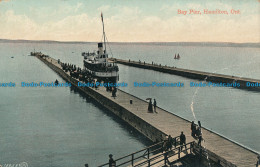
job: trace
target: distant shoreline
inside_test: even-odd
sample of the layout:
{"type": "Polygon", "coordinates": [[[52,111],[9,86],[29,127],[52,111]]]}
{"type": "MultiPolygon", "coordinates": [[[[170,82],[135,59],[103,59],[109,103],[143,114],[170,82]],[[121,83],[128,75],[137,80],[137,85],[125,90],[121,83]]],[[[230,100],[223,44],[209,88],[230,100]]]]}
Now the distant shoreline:
{"type": "MultiPolygon", "coordinates": [[[[138,44],[145,45],[153,45],[172,46],[195,46],[222,47],[253,47],[255,48],[260,47],[260,43],[242,43],[224,42],[109,42],[112,46],[113,44],[132,45],[138,44]]],[[[93,42],[75,41],[61,41],[43,40],[16,40],[4,39],[0,39],[0,43],[47,43],[51,44],[52,43],[71,44],[95,44],[98,42],[93,42]]]]}

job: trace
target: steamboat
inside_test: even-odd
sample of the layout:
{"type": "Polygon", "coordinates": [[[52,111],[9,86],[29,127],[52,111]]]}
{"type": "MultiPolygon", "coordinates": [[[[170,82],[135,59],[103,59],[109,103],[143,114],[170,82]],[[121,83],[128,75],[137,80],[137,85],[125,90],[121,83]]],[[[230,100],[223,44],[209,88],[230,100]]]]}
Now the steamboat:
{"type": "Polygon", "coordinates": [[[108,57],[106,45],[107,45],[106,34],[105,36],[104,25],[103,16],[101,12],[101,17],[103,28],[103,38],[101,39],[105,40],[99,43],[98,44],[98,51],[94,52],[83,52],[82,55],[84,58],[83,62],[84,68],[84,70],[91,74],[93,78],[97,78],[98,80],[115,83],[118,81],[119,77],[119,69],[116,63],[109,60],[108,57]]]}

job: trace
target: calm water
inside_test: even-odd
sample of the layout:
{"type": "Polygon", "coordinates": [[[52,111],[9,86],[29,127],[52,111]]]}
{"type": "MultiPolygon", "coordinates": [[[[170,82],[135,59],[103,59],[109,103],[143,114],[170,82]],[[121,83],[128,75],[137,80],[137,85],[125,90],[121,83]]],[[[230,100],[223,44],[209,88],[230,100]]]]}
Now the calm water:
{"type": "Polygon", "coordinates": [[[89,99],[81,95],[70,88],[22,88],[19,83],[24,82],[53,82],[56,78],[60,81],[65,82],[58,75],[37,59],[26,55],[30,49],[27,45],[7,44],[0,44],[0,70],[1,82],[14,82],[18,85],[14,88],[0,88],[0,143],[1,147],[0,156],[0,165],[13,164],[23,162],[27,162],[29,166],[37,167],[60,166],[84,166],[85,162],[92,166],[96,166],[108,162],[108,156],[111,152],[116,157],[128,154],[151,144],[151,143],[131,128],[127,127],[124,123],[116,118],[104,109],[99,107],[89,99]],[[14,59],[9,58],[14,55],[14,59]]]}
{"type": "MultiPolygon", "coordinates": [[[[99,107],[89,99],[68,88],[21,88],[19,83],[23,81],[30,82],[36,81],[52,82],[56,79],[62,80],[59,76],[38,60],[33,57],[27,56],[34,48],[64,62],[68,62],[82,66],[82,60],[81,51],[97,50],[96,44],[34,44],[30,43],[24,44],[0,43],[0,82],[16,82],[16,88],[0,88],[1,95],[0,108],[0,136],[1,151],[0,159],[1,163],[27,162],[33,166],[80,166],[84,163],[88,163],[93,166],[106,162],[107,154],[112,153],[116,155],[127,154],[150,144],[147,140],[117,119],[104,109],[99,107]],[[9,58],[14,55],[14,59],[9,58]]],[[[259,48],[200,47],[182,46],[142,45],[135,45],[111,44],[113,56],[117,58],[155,62],[177,67],[260,79],[260,53],[259,48]],[[181,58],[178,62],[173,59],[174,53],[179,53],[181,58]]],[[[260,116],[259,107],[260,93],[229,88],[200,88],[194,100],[194,109],[197,119],[201,121],[204,126],[255,150],[260,151],[260,116]]],[[[194,120],[190,107],[194,93],[196,89],[189,86],[190,81],[194,80],[172,75],[120,65],[120,80],[130,84],[124,90],[144,99],[148,97],[156,98],[159,106],[171,112],[190,120],[194,120]],[[133,81],[142,82],[181,82],[185,83],[185,88],[133,88],[133,81]]]]}

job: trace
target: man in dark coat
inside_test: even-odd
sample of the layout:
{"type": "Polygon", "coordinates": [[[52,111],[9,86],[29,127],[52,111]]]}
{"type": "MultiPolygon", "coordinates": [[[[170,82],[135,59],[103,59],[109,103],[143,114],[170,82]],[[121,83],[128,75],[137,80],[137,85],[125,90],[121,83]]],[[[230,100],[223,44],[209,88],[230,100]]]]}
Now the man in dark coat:
{"type": "Polygon", "coordinates": [[[153,104],[154,108],[154,112],[157,113],[156,110],[157,104],[156,99],[154,99],[154,103],[153,104]]]}
{"type": "Polygon", "coordinates": [[[168,143],[167,141],[168,145],[167,143],[167,149],[170,150],[172,149],[173,141],[173,139],[170,134],[168,137],[168,143]]]}
{"type": "Polygon", "coordinates": [[[195,137],[196,127],[195,123],[193,122],[195,121],[192,121],[191,126],[191,136],[194,137],[195,137]]]}
{"type": "Polygon", "coordinates": [[[114,161],[112,157],[114,156],[111,154],[109,156],[109,167],[115,167],[116,166],[116,162],[114,161]]]}
{"type": "Polygon", "coordinates": [[[201,146],[202,139],[202,135],[200,134],[198,137],[198,145],[201,146]]]}
{"type": "Polygon", "coordinates": [[[257,158],[258,158],[256,165],[256,167],[259,167],[260,165],[260,153],[257,158]]]}
{"type": "Polygon", "coordinates": [[[187,149],[186,144],[186,137],[183,132],[181,132],[180,139],[181,151],[183,147],[184,144],[186,149],[187,149]]]}

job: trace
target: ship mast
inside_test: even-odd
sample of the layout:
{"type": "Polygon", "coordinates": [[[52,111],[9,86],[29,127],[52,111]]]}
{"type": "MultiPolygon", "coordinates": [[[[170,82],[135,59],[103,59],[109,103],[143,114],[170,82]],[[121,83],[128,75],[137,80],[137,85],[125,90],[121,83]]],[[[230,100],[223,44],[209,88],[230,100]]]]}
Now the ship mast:
{"type": "Polygon", "coordinates": [[[104,26],[103,15],[101,11],[101,16],[103,28],[103,33],[104,39],[105,51],[106,53],[106,48],[105,35],[104,26]]]}

